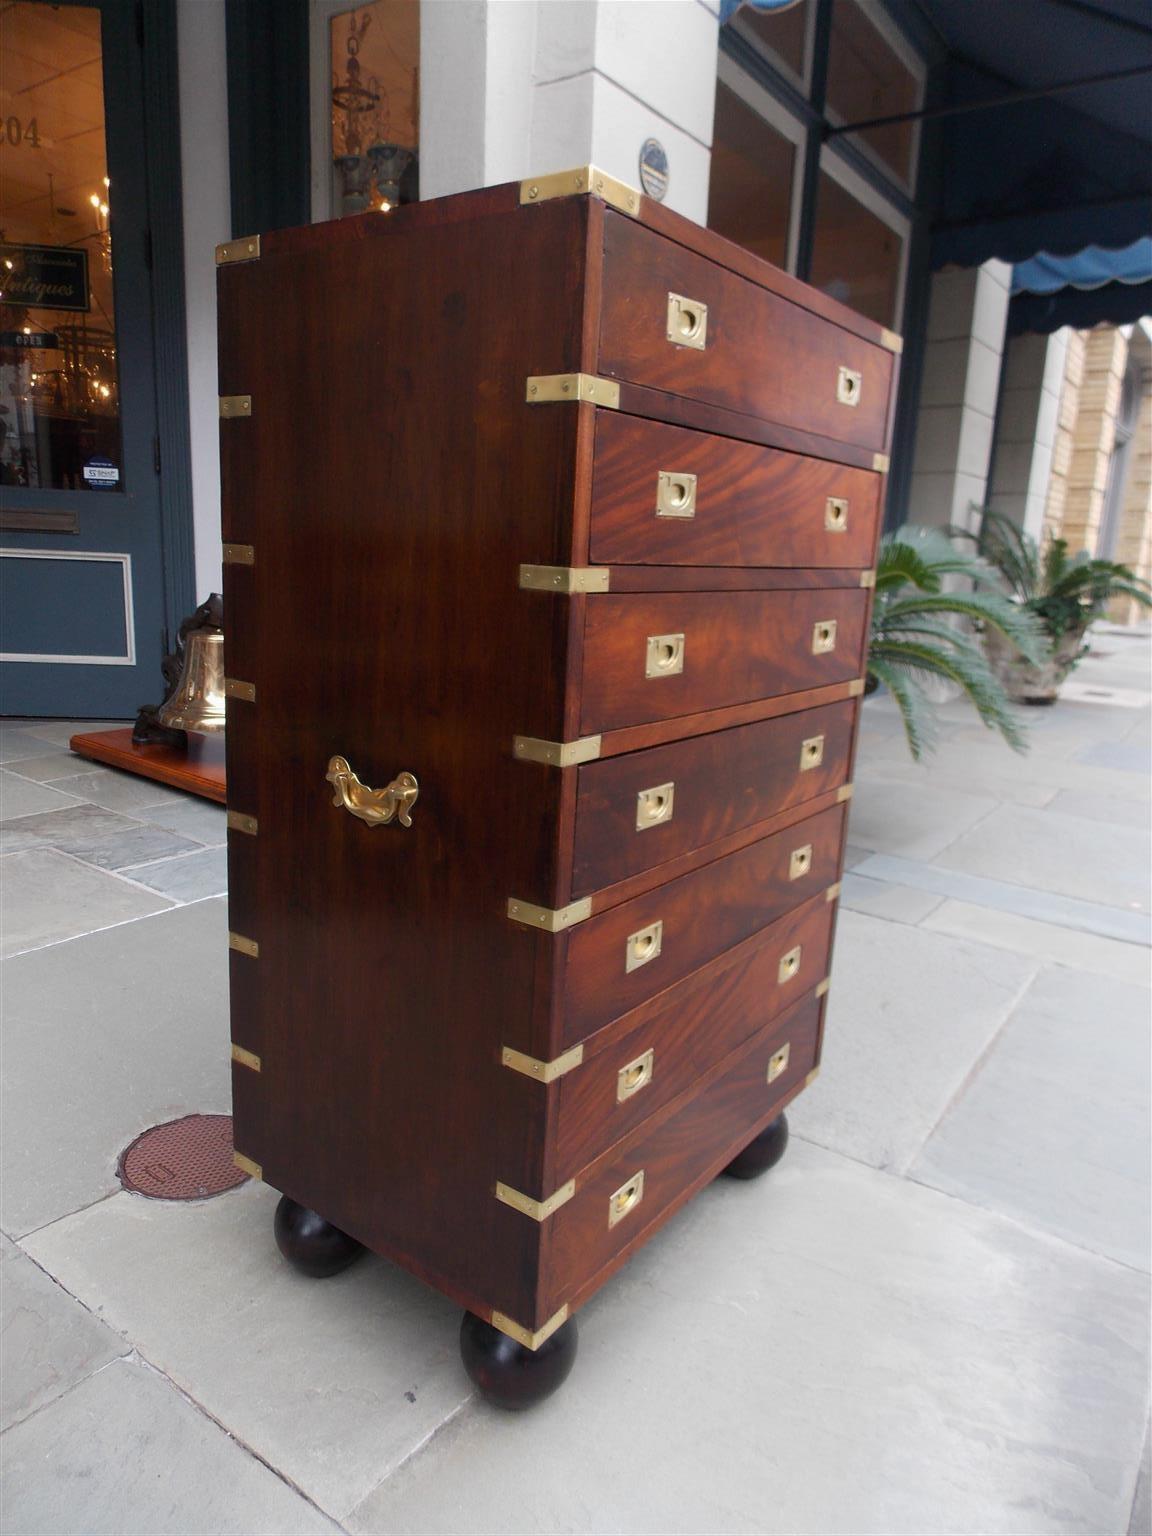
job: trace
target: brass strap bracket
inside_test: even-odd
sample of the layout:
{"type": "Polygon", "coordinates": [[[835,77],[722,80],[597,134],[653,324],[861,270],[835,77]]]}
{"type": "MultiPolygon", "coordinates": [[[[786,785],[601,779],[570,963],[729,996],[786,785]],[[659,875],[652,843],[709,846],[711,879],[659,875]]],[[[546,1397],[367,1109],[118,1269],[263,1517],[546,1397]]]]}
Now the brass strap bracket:
{"type": "Polygon", "coordinates": [[[847,697],[851,698],[860,696],[864,693],[865,685],[865,678],[851,680],[847,686],[847,697]]]}
{"type": "Polygon", "coordinates": [[[231,1047],[231,1061],[244,1066],[258,1073],[262,1070],[260,1056],[233,1043],[231,1047]]]}
{"type": "Polygon", "coordinates": [[[610,588],[610,569],[604,568],[586,567],[582,568],[521,564],[519,568],[519,587],[524,590],[557,592],[565,594],[598,593],[608,592],[610,588]]]}
{"type": "Polygon", "coordinates": [[[852,798],[854,791],[854,785],[850,783],[840,787],[837,792],[837,802],[846,802],[852,798]]]}
{"type": "Polygon", "coordinates": [[[875,587],[876,581],[876,572],[874,569],[861,572],[859,579],[859,584],[862,589],[867,589],[875,587]]]}
{"type": "Polygon", "coordinates": [[[821,998],[828,994],[830,987],[830,977],[826,977],[815,987],[815,997],[821,998]]]}
{"type": "Polygon", "coordinates": [[[903,354],[904,342],[901,335],[886,328],[882,330],[880,344],[888,350],[897,355],[903,354]]]}
{"type": "Polygon", "coordinates": [[[217,265],[234,264],[259,260],[261,254],[260,235],[254,235],[219,244],[215,247],[215,259],[217,265]]]}
{"type": "Polygon", "coordinates": [[[600,757],[602,738],[599,734],[564,743],[556,742],[525,736],[516,736],[513,740],[513,754],[518,760],[540,762],[551,766],[568,767],[594,760],[600,757]]]}
{"type": "Polygon", "coordinates": [[[250,544],[232,543],[223,543],[223,563],[250,566],[254,566],[255,561],[254,546],[250,544]]]}
{"type": "Polygon", "coordinates": [[[527,1329],[503,1313],[494,1309],[490,1315],[490,1321],[492,1326],[534,1352],[567,1321],[569,1316],[569,1305],[565,1304],[537,1330],[533,1331],[527,1329]]]}
{"type": "Polygon", "coordinates": [[[619,409],[620,389],[618,382],[583,373],[570,373],[544,376],[529,376],[526,382],[526,400],[528,404],[562,401],[585,401],[612,409],[619,409]]]}
{"type": "Polygon", "coordinates": [[[507,903],[507,916],[513,920],[551,933],[560,932],[591,916],[592,904],[589,896],[559,909],[549,909],[526,902],[510,898],[507,903]]]}
{"type": "Polygon", "coordinates": [[[233,1151],[233,1164],[254,1179],[262,1180],[262,1166],[238,1151],[233,1151]]]}
{"type": "Polygon", "coordinates": [[[640,191],[626,183],[608,175],[592,164],[542,177],[528,178],[520,183],[520,205],[529,205],[561,197],[586,194],[597,196],[614,208],[630,216],[639,214],[642,195],[640,191]]]}
{"type": "Polygon", "coordinates": [[[887,454],[876,452],[873,456],[873,470],[882,473],[887,473],[890,466],[890,459],[887,454]]]}
{"type": "Polygon", "coordinates": [[[226,697],[248,702],[256,702],[256,689],[255,684],[240,679],[225,678],[224,689],[226,697]]]}
{"type": "Polygon", "coordinates": [[[583,1063],[584,1047],[580,1044],[551,1061],[546,1062],[507,1047],[502,1048],[501,1059],[502,1065],[545,1084],[551,1083],[583,1063]]]}
{"type": "Polygon", "coordinates": [[[229,948],[251,958],[259,958],[259,945],[257,941],[235,932],[230,931],[228,937],[229,948]]]}
{"type": "Polygon", "coordinates": [[[255,816],[233,810],[227,810],[226,823],[228,829],[254,836],[258,834],[258,822],[255,816]]]}
{"type": "Polygon", "coordinates": [[[841,882],[835,882],[826,889],[825,894],[825,899],[826,903],[831,903],[839,898],[842,889],[841,882]]]}
{"type": "Polygon", "coordinates": [[[226,419],[252,416],[252,395],[243,395],[219,396],[219,417],[226,419]]]}
{"type": "Polygon", "coordinates": [[[552,1195],[541,1201],[525,1195],[511,1187],[498,1181],[495,1187],[496,1199],[541,1223],[574,1196],[576,1186],[575,1179],[571,1179],[557,1189],[552,1195]]]}

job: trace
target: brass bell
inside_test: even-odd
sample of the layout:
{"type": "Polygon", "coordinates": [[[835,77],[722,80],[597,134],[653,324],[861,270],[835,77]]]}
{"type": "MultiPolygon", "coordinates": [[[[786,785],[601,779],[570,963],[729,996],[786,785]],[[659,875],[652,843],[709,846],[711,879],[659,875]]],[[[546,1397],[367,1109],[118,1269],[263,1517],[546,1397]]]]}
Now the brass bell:
{"type": "Polygon", "coordinates": [[[225,693],[224,638],[222,626],[222,605],[216,593],[198,610],[192,622],[182,627],[179,640],[180,670],[172,688],[157,712],[158,724],[167,729],[207,733],[223,731],[225,727],[225,693]]]}

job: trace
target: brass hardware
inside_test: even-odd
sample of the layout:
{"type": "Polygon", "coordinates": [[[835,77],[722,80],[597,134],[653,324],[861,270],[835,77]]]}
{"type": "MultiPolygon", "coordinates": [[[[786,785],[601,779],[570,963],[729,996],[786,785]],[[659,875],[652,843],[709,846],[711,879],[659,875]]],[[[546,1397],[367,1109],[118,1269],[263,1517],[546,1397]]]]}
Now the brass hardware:
{"type": "Polygon", "coordinates": [[[514,899],[509,899],[507,903],[507,916],[513,920],[553,933],[557,933],[591,916],[592,905],[590,897],[585,897],[560,909],[549,909],[514,899]]]}
{"type": "Polygon", "coordinates": [[[852,798],[854,790],[854,786],[850,783],[840,787],[837,792],[837,802],[844,802],[852,798]]]}
{"type": "Polygon", "coordinates": [[[527,205],[559,197],[591,193],[597,196],[614,208],[633,216],[639,212],[641,195],[639,190],[601,171],[594,164],[575,169],[525,180],[520,183],[520,204],[527,205]]]}
{"type": "Polygon", "coordinates": [[[804,1082],[805,1089],[808,1086],[819,1076],[820,1068],[817,1066],[810,1070],[806,1076],[804,1082]]]}
{"type": "Polygon", "coordinates": [[[552,591],[567,594],[608,592],[610,583],[610,570],[606,568],[581,568],[544,566],[521,564],[519,568],[519,585],[521,589],[552,591]]]}
{"type": "Polygon", "coordinates": [[[224,680],[224,692],[226,697],[249,702],[255,702],[256,696],[256,689],[255,684],[237,679],[226,678],[224,680]]]}
{"type": "Polygon", "coordinates": [[[840,366],[838,370],[837,381],[837,399],[839,403],[854,407],[859,404],[862,387],[862,376],[859,371],[840,366]]]}
{"type": "Polygon", "coordinates": [[[667,305],[666,337],[668,341],[679,346],[701,350],[706,348],[708,312],[708,306],[701,302],[669,291],[667,305]]]}
{"type": "Polygon", "coordinates": [[[550,1083],[582,1064],[584,1049],[581,1043],[548,1063],[507,1047],[502,1048],[501,1059],[502,1065],[545,1084],[550,1083]]]}
{"type": "Polygon", "coordinates": [[[403,827],[412,827],[411,812],[419,793],[418,781],[410,772],[402,772],[382,789],[376,790],[362,784],[344,757],[335,754],[330,760],[325,778],[333,787],[333,805],[345,808],[351,815],[372,826],[390,823],[395,816],[403,827]]]}
{"type": "Polygon", "coordinates": [[[881,331],[881,345],[897,355],[902,354],[904,345],[902,336],[886,328],[881,331]]]}
{"type": "Polygon", "coordinates": [[[619,384],[614,381],[582,373],[572,373],[546,376],[530,376],[526,382],[526,403],[544,403],[558,401],[585,401],[609,408],[618,409],[620,396],[619,384]]]}
{"type": "Polygon", "coordinates": [[[617,1076],[617,1102],[624,1102],[645,1087],[652,1080],[654,1059],[654,1050],[650,1048],[637,1058],[620,1069],[617,1076]]]}
{"type": "Polygon", "coordinates": [[[226,823],[228,829],[254,836],[258,833],[258,822],[256,817],[233,810],[227,810],[226,823]]]}
{"type": "Polygon", "coordinates": [[[888,455],[883,453],[878,452],[873,454],[873,470],[882,473],[887,473],[890,466],[890,459],[888,455]]]}
{"type": "Polygon", "coordinates": [[[497,1199],[537,1221],[542,1222],[569,1200],[575,1193],[575,1179],[570,1179],[543,1201],[532,1198],[501,1182],[496,1182],[495,1193],[497,1199]]]}
{"type": "Polygon", "coordinates": [[[651,962],[660,955],[662,947],[663,921],[659,920],[638,930],[629,936],[626,942],[626,953],[625,972],[630,973],[651,962]]]}
{"type": "Polygon", "coordinates": [[[848,524],[848,519],[849,502],[846,498],[828,497],[826,500],[824,526],[827,531],[836,532],[846,532],[848,524]]]}
{"type": "Polygon", "coordinates": [[[815,996],[820,999],[827,994],[830,988],[830,978],[826,977],[815,987],[815,996]]]}
{"type": "Polygon", "coordinates": [[[167,729],[211,733],[223,731],[226,723],[226,707],[224,641],[221,612],[211,613],[212,599],[197,615],[197,621],[184,626],[176,655],[179,665],[179,678],[155,713],[156,723],[167,729]]]}
{"type": "Polygon", "coordinates": [[[793,850],[790,856],[789,865],[789,879],[793,880],[806,876],[812,867],[813,849],[811,843],[793,850]]]}
{"type": "Polygon", "coordinates": [[[643,1197],[645,1176],[643,1168],[635,1174],[609,1197],[608,1227],[612,1228],[638,1206],[643,1197]]]}
{"type": "Polygon", "coordinates": [[[259,234],[219,244],[215,247],[215,259],[217,265],[231,264],[259,260],[261,252],[259,234]]]}
{"type": "Polygon", "coordinates": [[[787,1069],[790,1055],[790,1041],[781,1046],[771,1057],[767,1069],[767,1082],[771,1083],[781,1076],[787,1069]]]}
{"type": "Polygon", "coordinates": [[[825,739],[823,734],[815,737],[804,740],[801,745],[800,758],[800,770],[805,771],[819,766],[823,762],[824,745],[825,739]]]}
{"type": "Polygon", "coordinates": [[[658,476],[656,507],[656,516],[664,518],[693,519],[696,511],[697,476],[693,474],[660,470],[658,476]]]}
{"type": "Polygon", "coordinates": [[[649,678],[658,678],[682,673],[684,668],[685,635],[681,633],[664,635],[648,636],[646,642],[646,662],[645,675],[649,678]]]}
{"type": "Polygon", "coordinates": [[[875,587],[876,581],[876,570],[869,570],[860,573],[859,584],[862,589],[867,589],[875,587]]]}
{"type": "Polygon", "coordinates": [[[637,797],[636,830],[641,831],[668,822],[673,818],[675,783],[670,782],[640,791],[637,797]]]}
{"type": "Polygon", "coordinates": [[[231,543],[223,543],[223,563],[250,566],[254,566],[254,546],[249,544],[231,543]]]}
{"type": "Polygon", "coordinates": [[[259,957],[259,944],[254,940],[237,933],[230,931],[228,937],[229,947],[239,953],[254,959],[259,957]]]}
{"type": "Polygon", "coordinates": [[[233,1155],[233,1164],[255,1179],[262,1179],[262,1166],[241,1153],[234,1150],[233,1155]]]}
{"type": "Polygon", "coordinates": [[[799,970],[802,954],[802,946],[796,946],[781,957],[778,967],[778,982],[782,984],[793,978],[799,970]]]}
{"type": "Polygon", "coordinates": [[[836,900],[840,895],[842,887],[840,882],[835,882],[826,889],[825,894],[826,903],[830,903],[836,900]]]}
{"type": "Polygon", "coordinates": [[[566,743],[555,742],[524,736],[515,736],[513,742],[514,756],[524,761],[534,761],[560,767],[572,766],[594,760],[600,756],[602,739],[600,735],[594,735],[566,743]]]}
{"type": "Polygon", "coordinates": [[[836,646],[837,626],[837,621],[833,620],[819,621],[814,625],[811,649],[813,654],[819,655],[833,652],[836,646]]]}
{"type": "Polygon", "coordinates": [[[253,1070],[258,1073],[261,1071],[261,1057],[233,1043],[231,1047],[231,1060],[253,1070]]]}
{"type": "Polygon", "coordinates": [[[251,417],[252,412],[252,397],[248,395],[219,396],[219,414],[221,418],[251,417]]]}
{"type": "Polygon", "coordinates": [[[847,686],[847,697],[860,697],[864,692],[867,681],[863,678],[858,678],[850,681],[847,686]]]}
{"type": "Polygon", "coordinates": [[[566,1303],[539,1329],[534,1331],[528,1330],[498,1310],[491,1311],[490,1319],[492,1326],[531,1350],[535,1351],[567,1321],[569,1314],[569,1307],[566,1303]]]}

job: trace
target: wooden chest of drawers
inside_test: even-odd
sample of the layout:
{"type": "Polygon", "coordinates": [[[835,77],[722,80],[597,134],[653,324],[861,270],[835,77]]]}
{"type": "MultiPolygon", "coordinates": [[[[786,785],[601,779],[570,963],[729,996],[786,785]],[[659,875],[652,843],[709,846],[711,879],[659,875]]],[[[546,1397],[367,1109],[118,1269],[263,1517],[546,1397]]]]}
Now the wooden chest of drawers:
{"type": "Polygon", "coordinates": [[[586,170],[223,246],[219,276],[221,430],[228,646],[229,859],[235,1131],[239,1162],[284,1192],[276,1229],[283,1252],[311,1273],[333,1273],[365,1245],[405,1266],[464,1306],[464,1363],[494,1401],[528,1401],[561,1381],[575,1350],[575,1310],[683,1201],[726,1166],[744,1175],[773,1162],[787,1136],[781,1112],[818,1066],[898,350],[892,335],[616,182],[586,170]]]}

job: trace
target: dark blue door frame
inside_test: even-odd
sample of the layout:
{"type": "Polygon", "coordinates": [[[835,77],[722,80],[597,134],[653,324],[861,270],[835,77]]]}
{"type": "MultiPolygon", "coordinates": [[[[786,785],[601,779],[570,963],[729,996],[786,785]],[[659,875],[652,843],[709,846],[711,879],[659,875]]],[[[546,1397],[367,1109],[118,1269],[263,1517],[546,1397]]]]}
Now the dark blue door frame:
{"type": "MultiPolygon", "coordinates": [[[[131,555],[134,664],[4,662],[0,710],[7,714],[61,715],[79,718],[128,716],[163,690],[159,664],[182,617],[195,608],[182,233],[176,0],[69,0],[100,10],[107,155],[113,185],[111,225],[121,417],[122,491],[103,493],[4,487],[5,526],[0,547],[27,551],[28,560],[3,559],[8,577],[32,570],[35,559],[65,560],[53,569],[65,572],[71,551],[131,555]],[[45,513],[74,514],[79,534],[28,527],[45,513]]],[[[19,653],[67,652],[67,641],[46,645],[7,643],[19,653]]]]}

